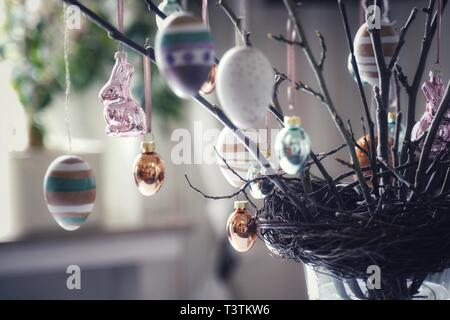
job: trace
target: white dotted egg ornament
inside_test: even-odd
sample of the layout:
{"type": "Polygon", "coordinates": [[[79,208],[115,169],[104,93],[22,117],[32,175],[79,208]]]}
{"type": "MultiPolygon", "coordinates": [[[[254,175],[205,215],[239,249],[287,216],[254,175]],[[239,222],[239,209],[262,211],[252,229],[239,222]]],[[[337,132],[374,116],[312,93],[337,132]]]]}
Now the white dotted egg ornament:
{"type": "Polygon", "coordinates": [[[178,12],[172,14],[164,20],[163,24],[157,33],[155,41],[155,56],[158,67],[173,92],[182,98],[188,98],[197,95],[199,91],[208,78],[210,73],[211,67],[215,61],[215,57],[211,33],[208,27],[198,18],[187,12],[178,12]]]}
{"type": "MultiPolygon", "coordinates": [[[[378,85],[379,79],[375,55],[372,44],[369,32],[367,27],[367,23],[362,24],[357,33],[354,40],[354,44],[355,56],[360,74],[362,80],[372,85],[378,85]]],[[[381,42],[386,64],[390,63],[391,59],[399,40],[399,37],[392,23],[382,22],[380,32],[381,42]]]]}
{"type": "Polygon", "coordinates": [[[238,127],[243,129],[254,128],[263,120],[266,109],[271,102],[272,97],[274,73],[270,62],[260,50],[249,47],[235,47],[226,52],[219,64],[217,76],[217,85],[216,89],[220,103],[225,112],[229,117],[238,127]]]}
{"type": "MultiPolygon", "coordinates": [[[[227,165],[242,177],[245,178],[250,167],[255,161],[243,144],[238,140],[229,128],[225,127],[221,132],[216,143],[216,149],[219,156],[217,156],[217,163],[219,166],[221,171],[228,183],[234,187],[239,188],[245,183],[230,170],[227,165]],[[221,159],[225,159],[227,164],[221,159]]],[[[262,133],[258,130],[254,129],[242,130],[245,136],[258,144],[260,150],[266,150],[268,142],[264,141],[263,132],[262,133]]]]}

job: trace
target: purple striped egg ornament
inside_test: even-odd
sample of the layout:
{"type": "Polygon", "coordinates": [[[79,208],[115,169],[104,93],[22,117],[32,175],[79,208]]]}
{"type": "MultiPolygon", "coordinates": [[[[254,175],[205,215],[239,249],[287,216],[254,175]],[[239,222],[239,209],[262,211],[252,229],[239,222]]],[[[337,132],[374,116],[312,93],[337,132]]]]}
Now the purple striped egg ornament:
{"type": "Polygon", "coordinates": [[[81,225],[85,222],[89,215],[93,211],[96,195],[96,181],[92,170],[89,164],[78,156],[68,155],[57,157],[50,165],[45,175],[43,187],[45,201],[49,211],[57,223],[65,230],[72,231],[79,229],[81,225]]]}
{"type": "Polygon", "coordinates": [[[155,56],[158,67],[173,92],[182,98],[189,98],[198,94],[199,91],[208,78],[211,68],[215,61],[215,57],[211,33],[208,27],[198,18],[186,12],[173,13],[165,19],[163,24],[157,33],[155,41],[155,56]]]}

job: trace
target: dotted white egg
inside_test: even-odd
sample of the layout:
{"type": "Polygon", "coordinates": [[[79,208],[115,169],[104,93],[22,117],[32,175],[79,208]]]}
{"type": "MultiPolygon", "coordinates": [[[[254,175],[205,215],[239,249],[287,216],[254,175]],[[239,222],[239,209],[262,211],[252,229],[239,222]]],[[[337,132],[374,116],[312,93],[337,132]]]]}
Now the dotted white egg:
{"type": "Polygon", "coordinates": [[[218,68],[217,79],[217,94],[222,107],[233,122],[239,127],[244,129],[257,127],[262,122],[267,108],[271,102],[273,86],[274,75],[272,67],[269,61],[262,52],[257,49],[248,47],[235,47],[227,52],[222,58],[218,68]]]}

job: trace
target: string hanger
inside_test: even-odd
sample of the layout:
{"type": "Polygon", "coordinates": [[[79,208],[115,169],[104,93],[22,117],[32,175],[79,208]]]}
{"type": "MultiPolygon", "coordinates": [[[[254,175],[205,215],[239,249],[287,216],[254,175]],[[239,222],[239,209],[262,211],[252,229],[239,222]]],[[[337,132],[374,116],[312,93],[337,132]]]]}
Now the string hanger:
{"type": "Polygon", "coordinates": [[[67,16],[68,12],[66,3],[65,2],[63,7],[64,13],[63,12],[64,17],[64,41],[63,48],[65,71],[65,98],[64,105],[65,121],[65,125],[68,141],[68,155],[72,155],[72,139],[70,122],[69,111],[71,83],[70,67],[69,56],[69,46],[68,48],[69,40],[69,29],[67,16]]]}
{"type": "MultiPolygon", "coordinates": [[[[288,43],[286,44],[287,56],[287,75],[290,80],[287,86],[287,95],[288,109],[290,113],[294,110],[295,102],[295,97],[296,89],[295,85],[296,81],[296,75],[295,46],[288,43]]],[[[296,32],[291,19],[287,19],[287,38],[291,41],[295,41],[296,37],[296,32]]]]}
{"type": "MultiPolygon", "coordinates": [[[[144,75],[144,85],[145,107],[145,113],[147,128],[146,134],[150,134],[153,141],[152,124],[151,117],[152,106],[151,89],[152,85],[151,68],[151,63],[150,59],[148,55],[144,55],[143,61],[144,75]]],[[[147,51],[150,47],[149,42],[149,38],[148,37],[145,42],[145,47],[147,51]]]]}
{"type": "MultiPolygon", "coordinates": [[[[124,33],[124,0],[117,0],[117,4],[118,22],[118,30],[122,33],[124,33]]],[[[118,45],[118,50],[119,52],[123,51],[123,46],[121,42],[119,42],[118,45]]]]}
{"type": "Polygon", "coordinates": [[[440,62],[440,58],[441,42],[442,22],[442,0],[438,0],[438,9],[437,16],[438,20],[437,31],[437,39],[436,43],[437,47],[436,58],[436,64],[439,64],[440,62]]]}
{"type": "Polygon", "coordinates": [[[209,21],[208,6],[208,0],[202,0],[202,19],[205,25],[209,27],[208,28],[210,27],[209,21]]]}

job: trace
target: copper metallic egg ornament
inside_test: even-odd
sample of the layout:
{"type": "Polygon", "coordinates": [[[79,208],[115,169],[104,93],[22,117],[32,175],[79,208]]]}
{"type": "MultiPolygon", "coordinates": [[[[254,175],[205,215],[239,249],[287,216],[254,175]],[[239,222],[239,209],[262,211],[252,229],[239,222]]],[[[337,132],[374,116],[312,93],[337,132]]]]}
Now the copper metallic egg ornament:
{"type": "Polygon", "coordinates": [[[246,252],[250,250],[254,244],[256,240],[256,226],[251,224],[252,216],[246,208],[247,201],[236,201],[234,205],[235,210],[230,216],[227,222],[226,229],[227,235],[230,242],[234,249],[239,252],[246,252]]]}
{"type": "Polygon", "coordinates": [[[271,104],[273,89],[274,73],[271,65],[269,61],[261,51],[255,48],[247,47],[235,47],[226,52],[220,62],[217,73],[217,85],[216,89],[219,101],[225,112],[229,117],[239,128],[244,129],[255,128],[263,121],[267,107],[271,104]]]}
{"type": "Polygon", "coordinates": [[[155,146],[154,142],[141,142],[141,153],[136,158],[134,164],[134,170],[133,170],[135,182],[140,192],[145,196],[150,196],[157,193],[163,185],[165,176],[165,165],[158,153],[155,152],[155,146]]]}
{"type": "Polygon", "coordinates": [[[218,67],[217,64],[213,64],[211,68],[208,77],[207,81],[204,83],[200,91],[204,94],[208,94],[212,93],[215,89],[216,86],[217,70],[218,67]]]}
{"type": "MultiPolygon", "coordinates": [[[[360,164],[362,168],[370,166],[370,160],[367,156],[360,148],[356,147],[355,148],[356,155],[360,164]]],[[[366,135],[357,140],[357,144],[368,153],[369,153],[371,142],[369,135],[366,135]]],[[[392,138],[388,138],[388,145],[389,151],[390,151],[394,143],[394,141],[392,138]]],[[[373,175],[371,170],[367,170],[363,172],[364,176],[369,176],[373,175]]],[[[389,157],[388,160],[391,165],[392,163],[392,152],[389,152],[389,157]]],[[[375,141],[375,147],[377,146],[378,142],[378,138],[376,135],[374,139],[375,141]]]]}
{"type": "MultiPolygon", "coordinates": [[[[377,65],[370,35],[367,27],[367,23],[363,23],[359,29],[354,39],[354,44],[355,56],[360,74],[362,80],[372,85],[378,85],[379,79],[377,65]]],[[[391,23],[382,22],[380,32],[381,42],[386,64],[390,63],[391,59],[399,40],[398,34],[391,23]]]]}

